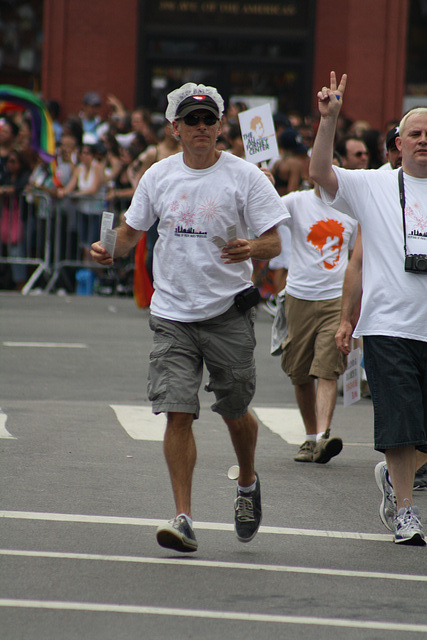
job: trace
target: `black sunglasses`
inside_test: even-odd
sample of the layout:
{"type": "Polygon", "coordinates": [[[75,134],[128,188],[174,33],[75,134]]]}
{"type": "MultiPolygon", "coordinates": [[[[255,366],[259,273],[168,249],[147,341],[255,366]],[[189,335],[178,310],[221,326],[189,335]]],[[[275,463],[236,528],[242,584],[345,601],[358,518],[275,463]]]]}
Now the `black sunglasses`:
{"type": "Polygon", "coordinates": [[[187,126],[195,126],[199,124],[201,119],[206,126],[213,126],[219,120],[213,113],[209,113],[205,116],[201,116],[194,114],[190,113],[182,118],[182,119],[187,126]]]}

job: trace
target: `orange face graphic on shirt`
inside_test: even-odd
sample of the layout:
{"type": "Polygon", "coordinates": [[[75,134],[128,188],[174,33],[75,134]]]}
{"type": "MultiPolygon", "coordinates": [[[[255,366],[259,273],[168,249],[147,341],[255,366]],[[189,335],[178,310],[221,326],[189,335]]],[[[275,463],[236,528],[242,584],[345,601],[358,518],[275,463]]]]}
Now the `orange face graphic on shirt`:
{"type": "Polygon", "coordinates": [[[325,256],[323,263],[324,268],[329,269],[334,269],[340,261],[341,248],[343,243],[344,226],[338,221],[331,219],[317,221],[310,229],[307,239],[322,256],[325,256]]]}

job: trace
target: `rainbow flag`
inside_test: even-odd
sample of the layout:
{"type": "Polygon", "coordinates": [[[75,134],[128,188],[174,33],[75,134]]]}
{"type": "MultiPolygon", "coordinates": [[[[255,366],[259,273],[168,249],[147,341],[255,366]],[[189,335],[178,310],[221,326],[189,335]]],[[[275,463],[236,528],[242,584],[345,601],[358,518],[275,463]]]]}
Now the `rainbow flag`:
{"type": "Polygon", "coordinates": [[[37,151],[46,162],[52,162],[55,158],[55,137],[51,117],[44,102],[31,91],[12,85],[0,85],[0,114],[16,110],[24,110],[29,111],[32,119],[32,130],[31,147],[37,151]]]}

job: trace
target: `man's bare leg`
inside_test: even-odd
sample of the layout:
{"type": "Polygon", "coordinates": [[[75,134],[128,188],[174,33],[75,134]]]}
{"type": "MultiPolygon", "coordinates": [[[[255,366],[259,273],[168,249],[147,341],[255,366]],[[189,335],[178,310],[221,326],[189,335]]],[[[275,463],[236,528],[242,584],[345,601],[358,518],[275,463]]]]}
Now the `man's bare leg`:
{"type": "Polygon", "coordinates": [[[295,393],[297,401],[303,420],[307,435],[322,433],[326,431],[330,426],[336,402],[337,392],[337,382],[334,380],[330,380],[319,378],[317,382],[317,391],[314,380],[302,385],[295,385],[295,393]]]}
{"type": "Polygon", "coordinates": [[[234,505],[235,515],[235,527],[237,538],[242,542],[247,543],[254,538],[259,528],[262,517],[260,483],[255,472],[255,465],[254,460],[258,429],[257,420],[247,411],[242,417],[234,420],[223,418],[228,427],[239,464],[240,471],[238,481],[239,487],[234,505]]]}
{"type": "Polygon", "coordinates": [[[239,475],[238,482],[240,486],[244,487],[252,485],[255,481],[255,453],[258,430],[258,424],[256,419],[247,411],[243,416],[237,419],[233,419],[223,418],[228,427],[237,458],[240,470],[239,475]]]}
{"type": "Polygon", "coordinates": [[[317,416],[317,433],[322,433],[328,430],[330,427],[331,422],[336,403],[337,393],[337,384],[336,380],[331,380],[319,378],[317,384],[316,400],[317,416]]]}
{"type": "Polygon", "coordinates": [[[317,432],[316,399],[315,381],[313,379],[307,383],[299,385],[294,385],[295,394],[297,402],[304,424],[307,435],[315,435],[317,432]]]}
{"type": "Polygon", "coordinates": [[[400,447],[386,450],[385,454],[388,471],[391,483],[393,487],[396,500],[397,510],[406,506],[403,500],[409,500],[410,504],[413,505],[412,493],[417,461],[416,450],[412,445],[407,447],[400,447]]]}
{"type": "Polygon", "coordinates": [[[326,464],[333,457],[337,455],[341,452],[343,444],[341,438],[337,437],[330,437],[330,426],[336,402],[337,392],[337,384],[336,380],[332,380],[320,378],[318,380],[316,399],[317,415],[317,434],[323,434],[321,437],[317,435],[317,443],[313,453],[313,462],[322,464],[326,464]]]}
{"type": "Polygon", "coordinates": [[[193,552],[197,550],[198,546],[192,527],[191,500],[192,477],[196,461],[196,447],[192,429],[192,425],[194,418],[193,414],[176,412],[169,412],[167,416],[167,424],[164,439],[164,452],[170,475],[176,507],[176,518],[164,525],[159,526],[156,533],[157,542],[163,547],[173,549],[180,552],[193,552]]]}
{"type": "Polygon", "coordinates": [[[183,513],[191,517],[191,499],[192,479],[197,455],[196,446],[192,429],[192,425],[194,418],[193,414],[173,412],[167,413],[167,425],[164,440],[164,453],[168,467],[171,480],[177,515],[183,513]]]}

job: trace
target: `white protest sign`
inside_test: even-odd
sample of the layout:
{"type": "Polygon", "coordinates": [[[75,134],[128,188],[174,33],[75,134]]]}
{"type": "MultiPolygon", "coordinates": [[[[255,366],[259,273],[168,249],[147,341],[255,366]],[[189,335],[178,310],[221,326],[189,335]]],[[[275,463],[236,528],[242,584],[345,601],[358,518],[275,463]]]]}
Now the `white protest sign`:
{"type": "Polygon", "coordinates": [[[253,163],[257,163],[271,159],[280,155],[279,154],[270,104],[265,104],[260,106],[249,109],[238,114],[245,151],[246,159],[253,163]]]}
{"type": "Polygon", "coordinates": [[[361,399],[360,398],[360,365],[361,357],[360,348],[353,349],[348,356],[348,362],[346,371],[344,373],[344,381],[343,392],[344,408],[361,399]]]}

